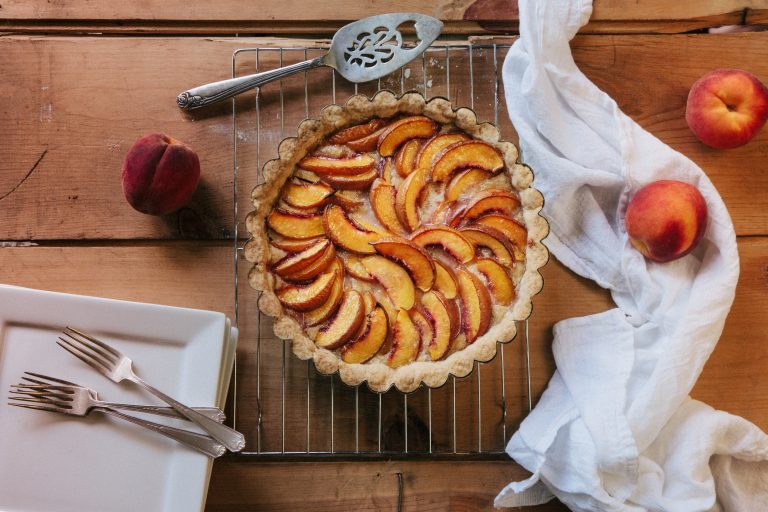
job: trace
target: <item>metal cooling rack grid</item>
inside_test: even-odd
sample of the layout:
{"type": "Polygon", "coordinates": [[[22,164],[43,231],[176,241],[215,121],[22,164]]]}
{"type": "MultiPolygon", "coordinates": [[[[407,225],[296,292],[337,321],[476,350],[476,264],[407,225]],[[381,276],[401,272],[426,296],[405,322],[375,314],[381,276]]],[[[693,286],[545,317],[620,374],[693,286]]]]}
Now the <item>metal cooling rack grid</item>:
{"type": "MultiPolygon", "coordinates": [[[[503,450],[509,435],[532,407],[528,321],[521,322],[514,342],[499,345],[496,358],[487,363],[478,363],[470,375],[460,379],[453,377],[440,389],[420,389],[408,395],[392,390],[383,394],[372,393],[364,385],[352,388],[340,382],[337,376],[319,375],[310,361],[300,361],[292,355],[288,343],[273,337],[270,318],[257,311],[257,293],[247,285],[248,262],[241,255],[243,243],[236,234],[245,232],[242,222],[250,207],[248,196],[251,188],[260,182],[262,164],[276,155],[277,145],[301,119],[317,115],[322,105],[344,101],[352,93],[372,94],[384,88],[401,93],[414,89],[428,97],[441,96],[477,111],[480,121],[491,121],[501,129],[503,138],[517,141],[502,106],[499,64],[509,45],[447,45],[430,47],[420,58],[381,80],[364,84],[349,84],[331,70],[300,74],[264,87],[249,104],[236,103],[233,111],[235,222],[235,320],[241,332],[233,387],[235,427],[244,432],[248,442],[244,456],[289,460],[333,458],[438,458],[493,459],[505,456],[503,450]]],[[[233,54],[232,71],[244,66],[251,72],[272,68],[311,58],[324,52],[325,48],[270,47],[239,49],[233,54]]]]}

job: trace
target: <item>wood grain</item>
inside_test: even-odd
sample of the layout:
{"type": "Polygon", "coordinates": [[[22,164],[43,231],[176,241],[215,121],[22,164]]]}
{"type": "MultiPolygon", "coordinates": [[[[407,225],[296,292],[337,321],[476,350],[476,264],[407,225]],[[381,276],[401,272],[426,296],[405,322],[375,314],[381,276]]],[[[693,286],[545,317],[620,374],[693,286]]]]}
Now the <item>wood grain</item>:
{"type": "Polygon", "coordinates": [[[702,374],[692,392],[692,396],[714,407],[750,419],[764,431],[768,431],[768,415],[754,414],[758,410],[768,411],[768,396],[764,393],[753,393],[748,390],[766,389],[768,382],[764,369],[768,366],[768,332],[760,325],[768,308],[768,253],[765,237],[739,238],[739,249],[741,272],[732,309],[727,319],[721,339],[707,363],[702,374]],[[736,383],[733,377],[740,374],[744,367],[752,368],[736,383]]]}
{"type": "MultiPolygon", "coordinates": [[[[259,2],[258,8],[244,9],[241,2],[230,0],[212,3],[198,3],[191,7],[187,2],[151,0],[143,3],[141,10],[128,3],[79,0],[64,2],[9,0],[0,6],[0,20],[5,30],[17,32],[40,32],[202,34],[330,33],[345,23],[364,17],[387,12],[416,11],[444,20],[446,34],[493,32],[517,30],[518,11],[516,2],[497,0],[442,0],[419,5],[401,0],[385,0],[372,3],[349,0],[333,3],[315,3],[308,9],[301,9],[296,3],[265,0],[259,2]]],[[[661,32],[680,32],[722,25],[759,23],[768,11],[768,4],[764,0],[705,2],[686,0],[670,4],[663,0],[644,0],[633,3],[630,9],[622,0],[596,0],[590,22],[582,29],[582,33],[661,32]]]]}
{"type": "MultiPolygon", "coordinates": [[[[226,458],[215,463],[206,508],[208,512],[282,511],[296,509],[304,511],[398,511],[398,473],[402,475],[402,511],[407,512],[471,512],[496,510],[492,507],[493,499],[499,490],[511,481],[527,478],[528,474],[517,466],[506,462],[437,462],[387,461],[352,464],[335,462],[311,463],[281,463],[263,462],[251,463],[233,458],[226,458]]],[[[537,512],[559,512],[569,510],[563,505],[555,501],[538,507],[524,507],[513,510],[537,512]]]]}
{"type": "MultiPolygon", "coordinates": [[[[233,212],[237,202],[241,220],[248,207],[248,191],[282,136],[291,134],[298,121],[330,102],[348,97],[355,89],[322,70],[311,76],[306,104],[301,76],[261,90],[258,116],[254,92],[236,101],[238,120],[234,126],[230,102],[192,115],[179,112],[173,99],[180,90],[231,75],[234,49],[251,46],[300,47],[317,42],[297,39],[205,37],[212,34],[258,33],[327,35],[346,21],[377,12],[413,9],[400,0],[319,4],[299,10],[291,2],[263,1],[251,11],[235,0],[181,7],[174,0],[142,2],[141,9],[127,2],[8,0],[0,5],[0,30],[21,33],[63,33],[73,37],[0,36],[0,240],[14,241],[0,244],[0,282],[45,289],[216,310],[234,315],[233,212]],[[136,213],[123,201],[119,178],[122,157],[135,138],[152,131],[164,131],[194,145],[202,157],[203,181],[189,208],[160,219],[136,213]],[[182,34],[188,37],[89,37],[88,32],[123,34],[182,34]],[[238,181],[233,178],[233,143],[238,144],[238,181]],[[281,98],[286,107],[284,119],[275,116],[281,98]]],[[[740,415],[768,431],[767,385],[768,335],[761,322],[768,314],[768,176],[760,172],[768,149],[768,129],[748,146],[723,153],[697,143],[683,121],[684,96],[695,79],[715,67],[743,67],[768,81],[768,33],[756,34],[649,36],[578,36],[573,43],[575,59],[587,76],[615,98],[620,107],[648,130],[701,165],[724,196],[737,228],[742,271],[736,299],[721,339],[691,395],[714,407],[740,415]]],[[[255,294],[242,283],[247,265],[241,262],[239,306],[241,334],[237,378],[237,427],[247,435],[249,450],[378,450],[429,449],[443,453],[501,449],[528,410],[523,338],[504,347],[504,366],[498,357],[478,370],[455,383],[457,434],[453,440],[453,386],[409,394],[407,411],[401,394],[392,392],[381,396],[381,432],[379,436],[379,397],[363,389],[357,392],[299,362],[271,334],[269,321],[256,314],[255,294]],[[506,416],[499,397],[504,383],[506,416]]],[[[397,505],[398,473],[402,474],[404,510],[489,510],[499,488],[528,474],[514,463],[453,461],[271,462],[246,456],[225,458],[215,463],[206,510],[233,512],[249,510],[395,510],[397,505]]],[[[621,0],[596,0],[594,16],[582,33],[671,33],[720,25],[768,23],[768,1],[716,2],[641,0],[629,6],[621,0]]],[[[386,78],[382,85],[394,90],[423,90],[475,108],[481,118],[498,121],[505,138],[516,139],[501,98],[497,109],[493,95],[501,90],[491,48],[475,50],[471,63],[462,51],[437,48],[403,75],[386,78]]],[[[536,299],[529,333],[533,399],[539,398],[555,368],[550,349],[553,323],[568,317],[599,312],[612,306],[607,293],[553,261],[544,269],[545,289],[536,299]]],[[[515,8],[500,0],[437,0],[423,11],[446,20],[446,34],[489,34],[518,28],[515,8]]],[[[260,54],[259,70],[303,59],[302,49],[260,54]]],[[[240,53],[234,61],[238,75],[255,71],[253,54],[240,53]]],[[[531,511],[564,511],[564,505],[551,503],[531,511]]],[[[371,95],[377,84],[361,84],[359,91],[371,95]]],[[[499,64],[506,50],[498,47],[499,64]]]]}
{"type": "Polygon", "coordinates": [[[11,246],[0,244],[0,283],[53,291],[96,296],[100,297],[220,311],[230,316],[234,316],[234,272],[232,244],[227,242],[151,242],[126,245],[87,244],[40,246],[35,245],[11,246]]]}
{"type": "MultiPolygon", "coordinates": [[[[208,510],[282,510],[296,504],[308,510],[325,510],[338,500],[340,510],[363,510],[389,507],[396,496],[396,472],[403,472],[405,505],[417,510],[487,510],[495,492],[512,479],[525,475],[516,464],[489,462],[395,462],[249,463],[247,458],[230,458],[216,463],[210,488],[208,510]],[[308,490],[300,496],[296,492],[296,481],[308,490]]],[[[227,242],[146,242],[115,245],[85,244],[42,246],[0,247],[0,282],[46,289],[217,310],[232,314],[232,245],[227,242]]],[[[692,394],[713,406],[744,417],[768,430],[768,404],[763,391],[768,385],[768,376],[763,370],[768,359],[768,337],[761,321],[768,313],[768,237],[739,238],[742,272],[735,303],[720,341],[692,394]]],[[[554,368],[550,350],[552,324],[563,318],[601,311],[611,306],[605,291],[569,272],[553,259],[544,269],[545,289],[536,299],[530,330],[533,393],[539,397],[554,368]]],[[[240,294],[241,336],[238,365],[238,427],[246,433],[250,449],[256,444],[256,419],[254,371],[256,318],[251,315],[254,294],[245,287],[240,294]]],[[[305,418],[304,406],[305,374],[288,374],[288,448],[303,449],[305,418]]],[[[524,395],[519,382],[511,378],[524,369],[523,362],[513,355],[522,346],[513,344],[505,348],[509,404],[511,412],[507,431],[510,436],[525,411],[524,395]]],[[[313,382],[313,406],[327,414],[313,418],[312,449],[329,448],[329,410],[328,377],[313,382]]],[[[477,439],[473,373],[468,380],[467,403],[459,402],[459,449],[472,450],[477,439]]],[[[352,403],[349,389],[336,382],[336,449],[350,448],[352,403]]],[[[384,423],[394,427],[384,432],[390,449],[402,449],[402,430],[398,430],[403,399],[394,399],[384,409],[384,423]]],[[[445,422],[451,412],[439,409],[436,392],[434,398],[435,448],[451,451],[445,422]]],[[[273,434],[277,419],[268,407],[264,411],[263,448],[279,450],[280,437],[273,434]]],[[[483,404],[484,423],[489,433],[482,438],[488,450],[500,432],[492,421],[494,404],[483,404]]],[[[361,449],[375,449],[375,418],[362,421],[361,449]]],[[[426,421],[414,398],[410,426],[426,421]]],[[[375,413],[376,402],[366,398],[359,402],[363,414],[375,413]]],[[[261,396],[279,397],[280,390],[264,385],[261,396]]],[[[262,355],[263,368],[276,366],[266,350],[262,355]]],[[[492,383],[489,367],[483,364],[483,383],[492,383]]],[[[411,446],[420,446],[417,431],[411,426],[411,446]]],[[[289,356],[288,361],[305,371],[306,367],[289,356]]],[[[536,510],[565,510],[560,504],[536,510]]],[[[272,377],[266,369],[265,384],[272,377]]]]}
{"type": "MultiPolygon", "coordinates": [[[[254,39],[138,38],[45,38],[17,36],[0,38],[0,65],[5,71],[0,96],[1,105],[0,144],[0,240],[80,239],[150,239],[183,238],[223,239],[232,237],[233,183],[233,129],[230,104],[226,103],[198,113],[184,114],[174,104],[176,91],[230,75],[233,49],[275,41],[254,39]],[[195,146],[201,157],[203,183],[188,208],[163,219],[135,213],[123,200],[119,177],[122,157],[135,139],[150,131],[164,131],[195,146]]],[[[745,67],[760,77],[768,77],[768,60],[763,59],[768,33],[722,35],[640,36],[579,36],[574,43],[575,58],[588,77],[614,97],[621,108],[660,139],[699,163],[722,193],[740,236],[768,233],[768,174],[748,171],[761,168],[768,143],[768,130],[763,130],[749,145],[730,151],[714,151],[697,142],[684,121],[684,106],[688,88],[697,78],[714,67],[745,67]]],[[[280,124],[273,114],[279,107],[279,85],[273,84],[262,89],[262,119],[256,124],[253,91],[238,98],[241,214],[247,210],[247,194],[258,173],[255,137],[260,129],[260,163],[273,156],[280,137],[280,124]]],[[[284,81],[285,120],[282,129],[287,136],[307,113],[316,114],[321,106],[333,99],[330,93],[331,73],[320,69],[313,75],[309,105],[303,104],[304,82],[301,76],[284,81]]],[[[440,48],[428,60],[428,94],[449,94],[457,104],[470,104],[466,58],[452,49],[450,90],[440,48]]],[[[494,120],[492,50],[476,50],[475,106],[483,119],[494,120]]],[[[240,75],[255,70],[255,58],[242,53],[237,59],[237,70],[240,75]]],[[[279,51],[260,53],[260,70],[279,65],[279,51]]],[[[498,115],[504,137],[514,139],[502,99],[498,115]]],[[[421,65],[417,62],[406,88],[421,88],[421,65]]],[[[342,100],[354,90],[337,79],[337,100],[342,100]]],[[[303,57],[303,50],[283,52],[284,64],[303,57]]],[[[362,84],[359,91],[371,94],[376,87],[362,84]]],[[[399,89],[398,78],[387,85],[399,89]]],[[[501,61],[504,50],[499,48],[497,58],[501,61]]]]}
{"type": "MultiPolygon", "coordinates": [[[[171,242],[150,242],[141,244],[0,247],[0,282],[37,288],[181,306],[214,309],[233,315],[232,247],[229,243],[171,242]]],[[[768,237],[739,238],[742,271],[733,308],[727,320],[723,336],[692,395],[724,410],[741,415],[768,430],[768,404],[762,392],[768,385],[768,375],[762,370],[768,357],[768,334],[762,327],[762,319],[768,312],[768,237]]],[[[535,311],[530,321],[530,345],[534,399],[540,395],[554,369],[550,348],[553,323],[566,318],[598,312],[612,307],[607,293],[595,285],[572,274],[553,259],[543,270],[545,288],[534,300],[535,311]]],[[[255,313],[255,295],[247,286],[240,288],[240,326],[242,334],[239,350],[238,395],[243,404],[237,421],[251,437],[255,435],[255,370],[256,333],[262,330],[265,345],[277,343],[255,313]]],[[[519,359],[522,343],[514,342],[505,349],[506,382],[509,402],[508,434],[525,413],[525,395],[519,373],[524,370],[524,361],[519,359]]],[[[303,383],[291,390],[288,417],[294,428],[287,449],[304,450],[306,411],[295,404],[306,405],[306,363],[297,361],[288,353],[287,364],[298,364],[292,379],[303,383]]],[[[459,417],[466,417],[468,434],[462,434],[460,449],[472,450],[478,436],[475,429],[477,407],[473,374],[465,381],[473,391],[467,395],[468,404],[459,404],[459,417]]],[[[263,396],[271,395],[279,401],[280,389],[274,387],[272,371],[279,370],[280,350],[262,349],[263,396]]],[[[263,420],[265,427],[264,450],[280,450],[280,436],[272,433],[279,417],[271,407],[265,407],[263,420]]],[[[352,396],[339,394],[335,404],[338,409],[337,435],[341,438],[353,430],[342,418],[351,418],[353,403],[342,400],[352,396]]],[[[481,408],[489,416],[484,424],[490,433],[484,439],[486,448],[493,447],[492,440],[499,436],[492,418],[495,405],[489,402],[481,408]]],[[[483,366],[483,383],[498,385],[499,368],[496,361],[483,366]]],[[[436,428],[436,446],[448,450],[453,449],[437,425],[445,420],[434,416],[433,424],[436,428]]],[[[323,376],[318,383],[317,398],[329,402],[329,380],[323,376]]],[[[311,444],[313,450],[327,447],[330,436],[326,433],[311,444]]],[[[428,422],[414,402],[413,413],[423,425],[428,422]]],[[[384,414],[397,414],[402,404],[400,400],[384,414]]],[[[312,417],[317,425],[327,426],[330,420],[312,417]]],[[[336,392],[344,388],[336,380],[336,392]]],[[[374,427],[365,433],[375,435],[374,427]]],[[[490,387],[487,397],[494,396],[490,387]]],[[[360,402],[365,408],[372,404],[360,402]]]]}

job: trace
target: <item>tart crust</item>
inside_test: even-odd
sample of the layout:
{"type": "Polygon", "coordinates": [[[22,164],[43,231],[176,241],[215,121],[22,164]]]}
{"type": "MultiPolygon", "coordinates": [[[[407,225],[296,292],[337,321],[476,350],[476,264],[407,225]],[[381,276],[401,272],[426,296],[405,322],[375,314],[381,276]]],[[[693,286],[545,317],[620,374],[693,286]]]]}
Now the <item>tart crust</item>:
{"type": "Polygon", "coordinates": [[[365,382],[374,392],[385,392],[393,385],[402,392],[413,392],[423,383],[430,387],[440,387],[451,374],[462,378],[472,371],[475,361],[486,362],[495,356],[498,342],[509,342],[516,336],[516,322],[527,319],[532,310],[531,298],[542,289],[543,280],[538,270],[548,261],[548,251],[541,242],[548,232],[548,223],[539,213],[543,205],[543,195],[532,187],[533,173],[526,165],[517,162],[518,150],[512,142],[501,141],[498,129],[490,123],[478,123],[475,113],[467,108],[454,109],[448,99],[437,97],[427,100],[419,93],[406,93],[399,97],[388,91],[381,91],[371,98],[361,95],[352,96],[344,105],[329,105],[322,110],[318,119],[306,119],[299,124],[296,137],[283,139],[278,148],[279,158],[266,162],[263,168],[263,182],[251,191],[254,210],[247,215],[246,226],[252,237],[245,246],[245,257],[253,264],[248,277],[250,285],[262,293],[257,305],[262,312],[274,318],[273,329],[276,336],[291,341],[292,352],[301,360],[312,359],[318,371],[325,374],[338,372],[343,382],[355,386],[365,382]],[[299,160],[335,132],[343,128],[363,123],[375,118],[388,118],[398,114],[422,115],[444,124],[452,124],[475,138],[486,142],[501,151],[513,189],[519,194],[523,220],[528,231],[528,241],[522,276],[517,284],[517,296],[498,321],[472,343],[439,361],[417,361],[394,369],[381,362],[374,361],[363,364],[347,364],[338,352],[317,347],[298,321],[286,312],[275,294],[276,277],[269,270],[270,252],[265,220],[275,205],[284,184],[293,173],[299,160]]]}

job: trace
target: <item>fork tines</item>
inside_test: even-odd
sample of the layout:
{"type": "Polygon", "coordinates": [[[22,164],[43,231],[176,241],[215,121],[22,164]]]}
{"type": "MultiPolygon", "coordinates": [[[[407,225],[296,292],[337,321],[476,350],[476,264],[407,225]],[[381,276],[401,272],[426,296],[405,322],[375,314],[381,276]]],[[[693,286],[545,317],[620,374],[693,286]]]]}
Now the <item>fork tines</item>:
{"type": "Polygon", "coordinates": [[[34,383],[40,385],[49,385],[48,382],[56,384],[49,384],[52,385],[60,385],[68,387],[74,386],[78,386],[77,384],[61,379],[44,375],[42,374],[31,372],[24,372],[24,375],[28,375],[36,378],[22,377],[22,380],[34,383]]]}
{"type": "Polygon", "coordinates": [[[117,362],[121,358],[122,354],[106,344],[76,329],[67,326],[62,332],[69,340],[60,336],[57,344],[79,359],[102,373],[108,373],[117,362]]]}
{"type": "MultiPolygon", "coordinates": [[[[44,384],[17,384],[11,385],[8,398],[9,400],[8,405],[52,412],[66,412],[71,408],[72,396],[72,390],[62,386],[44,384]]],[[[26,380],[35,380],[22,377],[26,380]]]]}
{"type": "Polygon", "coordinates": [[[60,409],[66,409],[71,406],[66,402],[72,402],[71,396],[74,392],[71,387],[76,385],[68,381],[32,372],[25,372],[21,379],[26,383],[12,384],[8,399],[15,401],[7,403],[13,406],[55,412],[65,412],[60,409]],[[30,403],[42,404],[44,405],[30,405],[30,403]]]}

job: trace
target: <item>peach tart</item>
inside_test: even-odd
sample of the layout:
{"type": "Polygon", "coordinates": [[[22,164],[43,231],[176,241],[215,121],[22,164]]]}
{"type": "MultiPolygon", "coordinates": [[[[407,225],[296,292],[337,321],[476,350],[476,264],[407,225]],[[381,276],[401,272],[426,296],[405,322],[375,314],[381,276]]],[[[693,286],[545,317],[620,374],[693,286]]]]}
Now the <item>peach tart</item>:
{"type": "Polygon", "coordinates": [[[408,93],[399,97],[382,91],[371,98],[355,95],[344,105],[331,105],[322,110],[320,118],[302,121],[296,137],[283,140],[278,149],[279,157],[264,164],[264,182],[252,191],[254,209],[246,220],[251,237],[244,253],[253,266],[249,276],[250,285],[261,292],[259,310],[274,318],[273,329],[278,338],[289,339],[296,357],[313,360],[320,373],[339,373],[345,384],[357,385],[365,381],[372,390],[382,392],[394,386],[407,393],[422,385],[440,387],[450,375],[466,376],[478,361],[488,361],[495,356],[498,342],[508,342],[516,335],[516,322],[529,317],[532,297],[542,288],[539,270],[549,256],[541,241],[548,231],[547,223],[539,214],[544,198],[532,187],[533,173],[518,161],[517,147],[500,139],[496,126],[478,122],[473,111],[463,108],[454,109],[447,100],[408,93]]]}

